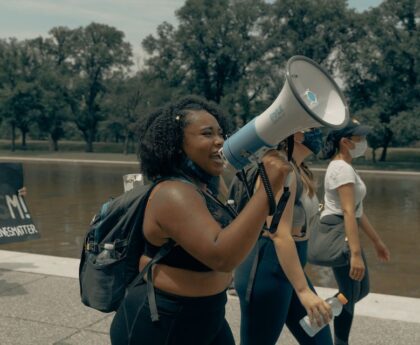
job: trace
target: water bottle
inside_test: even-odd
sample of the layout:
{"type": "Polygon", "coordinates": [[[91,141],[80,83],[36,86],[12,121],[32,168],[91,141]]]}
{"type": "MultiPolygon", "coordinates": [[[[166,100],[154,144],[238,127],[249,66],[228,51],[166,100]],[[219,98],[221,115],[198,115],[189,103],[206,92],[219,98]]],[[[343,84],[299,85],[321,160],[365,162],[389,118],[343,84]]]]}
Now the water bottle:
{"type": "Polygon", "coordinates": [[[100,265],[104,265],[115,261],[114,248],[114,244],[112,243],[105,243],[104,245],[104,249],[99,253],[96,259],[96,263],[100,265]]]}
{"type": "MultiPolygon", "coordinates": [[[[343,307],[348,301],[345,296],[341,292],[337,295],[326,299],[326,301],[330,306],[332,310],[332,313],[334,317],[339,315],[342,311],[343,307]]],[[[310,337],[313,337],[317,333],[324,327],[328,324],[326,323],[320,326],[317,324],[311,324],[308,315],[304,316],[299,322],[301,326],[310,337]]]]}

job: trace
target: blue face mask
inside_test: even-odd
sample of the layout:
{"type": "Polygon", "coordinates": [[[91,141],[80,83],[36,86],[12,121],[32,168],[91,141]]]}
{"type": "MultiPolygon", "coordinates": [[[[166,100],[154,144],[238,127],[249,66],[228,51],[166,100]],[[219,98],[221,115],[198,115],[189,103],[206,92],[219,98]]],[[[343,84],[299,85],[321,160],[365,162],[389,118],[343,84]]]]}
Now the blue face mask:
{"type": "Polygon", "coordinates": [[[316,128],[304,133],[304,139],[302,143],[305,146],[310,150],[316,155],[319,153],[322,147],[322,133],[320,129],[316,128]]]}

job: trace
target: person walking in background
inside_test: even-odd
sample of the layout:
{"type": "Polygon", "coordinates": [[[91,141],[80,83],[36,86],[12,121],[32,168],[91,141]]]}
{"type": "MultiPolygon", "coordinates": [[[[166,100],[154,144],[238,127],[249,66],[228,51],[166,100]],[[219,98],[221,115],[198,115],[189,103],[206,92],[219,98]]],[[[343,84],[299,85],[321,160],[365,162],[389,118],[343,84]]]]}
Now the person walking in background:
{"type": "Polygon", "coordinates": [[[345,231],[350,251],[350,259],[348,265],[332,268],[339,290],[347,297],[348,301],[340,315],[334,318],[334,327],[335,345],[347,345],[354,314],[355,303],[359,301],[369,293],[369,279],[366,259],[361,246],[359,234],[359,227],[366,234],[373,244],[379,259],[384,262],[390,261],[390,252],[364,212],[363,201],[367,193],[365,184],[352,165],[353,159],[364,155],[367,148],[366,136],[370,131],[370,127],[362,125],[353,119],[345,128],[329,132],[321,157],[325,159],[331,159],[326,172],[324,184],[325,189],[324,202],[324,208],[320,216],[322,221],[326,217],[337,216],[343,218],[345,231]]]}
{"type": "MultiPolygon", "coordinates": [[[[304,267],[306,263],[307,239],[310,234],[311,222],[318,212],[319,202],[315,192],[315,185],[313,175],[303,160],[314,153],[318,153],[322,146],[322,133],[318,128],[302,132],[298,132],[293,135],[294,146],[292,156],[292,165],[294,169],[291,181],[291,194],[288,203],[280,220],[277,230],[274,234],[264,231],[250,255],[246,259],[235,271],[234,282],[240,301],[241,312],[240,341],[241,345],[275,345],[285,324],[300,344],[333,344],[329,326],[324,327],[314,338],[309,337],[299,324],[299,320],[308,314],[312,322],[320,324],[331,320],[331,309],[321,298],[317,296],[311,283],[304,273],[304,267]]],[[[235,176],[230,189],[230,198],[235,201],[235,206],[239,212],[245,205],[244,200],[248,200],[244,190],[241,186],[242,182],[235,176]]],[[[261,184],[255,167],[246,173],[251,192],[261,184]]],[[[288,145],[286,140],[280,143],[278,148],[283,154],[287,154],[288,145]]],[[[271,216],[267,220],[267,227],[271,222],[271,216]]]]}
{"type": "MultiPolygon", "coordinates": [[[[146,242],[145,250],[139,264],[141,271],[161,247],[172,241],[176,244],[167,255],[153,267],[151,276],[146,276],[146,281],[131,288],[114,317],[110,332],[112,344],[134,344],[233,345],[234,341],[230,328],[225,318],[226,290],[232,279],[232,271],[248,254],[257,240],[260,230],[269,211],[268,199],[263,187],[257,189],[247,208],[234,219],[236,213],[217,199],[217,188],[220,184],[218,178],[224,170],[224,162],[218,153],[224,142],[223,135],[227,128],[227,122],[223,114],[215,105],[197,97],[188,97],[140,119],[138,136],[139,140],[139,158],[141,162],[141,172],[151,181],[166,177],[172,178],[159,183],[150,196],[144,215],[143,232],[146,242]],[[152,321],[150,314],[155,302],[160,320],[152,321]]],[[[273,150],[262,158],[274,193],[281,189],[291,166],[273,150]]]]}

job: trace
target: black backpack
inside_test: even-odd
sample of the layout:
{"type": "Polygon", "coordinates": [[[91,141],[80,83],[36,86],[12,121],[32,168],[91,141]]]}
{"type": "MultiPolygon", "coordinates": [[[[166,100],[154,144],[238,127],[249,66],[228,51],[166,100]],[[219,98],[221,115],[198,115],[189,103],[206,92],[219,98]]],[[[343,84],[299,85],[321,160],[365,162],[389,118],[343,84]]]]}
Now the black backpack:
{"type": "Polygon", "coordinates": [[[140,281],[149,268],[168,253],[174,245],[173,241],[167,242],[160,250],[143,271],[139,273],[139,259],[144,250],[145,241],[143,236],[142,225],[147,201],[154,187],[164,180],[160,180],[151,184],[137,186],[125,193],[104,203],[93,219],[84,240],[79,269],[79,279],[81,299],[85,305],[103,312],[116,311],[121,303],[129,287],[140,281]],[[97,262],[97,257],[104,249],[105,245],[113,244],[112,258],[101,264],[97,262]]]}

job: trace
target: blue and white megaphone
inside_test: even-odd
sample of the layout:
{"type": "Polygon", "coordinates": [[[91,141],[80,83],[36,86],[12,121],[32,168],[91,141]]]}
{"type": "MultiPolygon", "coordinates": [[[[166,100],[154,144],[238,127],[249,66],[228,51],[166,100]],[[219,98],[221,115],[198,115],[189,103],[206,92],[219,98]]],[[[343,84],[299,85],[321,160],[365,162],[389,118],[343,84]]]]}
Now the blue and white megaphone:
{"type": "Polygon", "coordinates": [[[288,60],[286,70],[286,82],[280,94],[270,107],[239,130],[226,140],[220,152],[223,159],[239,170],[251,163],[257,161],[267,149],[277,146],[279,142],[296,132],[310,128],[325,126],[335,129],[339,129],[345,127],[349,119],[348,107],[341,91],[328,72],[311,59],[303,56],[294,56],[288,60]]]}

